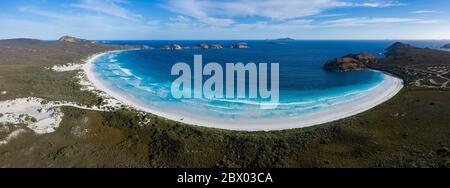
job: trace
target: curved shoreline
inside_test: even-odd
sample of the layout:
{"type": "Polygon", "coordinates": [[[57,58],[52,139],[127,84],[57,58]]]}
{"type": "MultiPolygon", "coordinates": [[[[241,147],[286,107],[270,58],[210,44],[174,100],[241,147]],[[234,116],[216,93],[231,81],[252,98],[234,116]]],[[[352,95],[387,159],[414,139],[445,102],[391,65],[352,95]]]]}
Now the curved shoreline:
{"type": "Polygon", "coordinates": [[[206,127],[230,130],[247,131],[269,131],[302,128],[326,123],[342,119],[359,114],[383,103],[395,96],[403,87],[403,80],[392,75],[384,73],[385,79],[378,85],[370,90],[368,95],[364,97],[354,101],[337,105],[331,108],[302,116],[270,120],[253,120],[249,121],[233,120],[221,120],[218,123],[217,119],[193,115],[193,114],[185,115],[175,114],[158,109],[154,109],[140,104],[138,101],[134,101],[123,94],[116,92],[101,82],[94,74],[93,68],[94,68],[93,62],[104,55],[116,52],[128,51],[130,50],[117,50],[96,54],[88,58],[83,68],[84,72],[89,80],[97,89],[102,91],[114,98],[131,107],[165,118],[183,123],[206,127]]]}

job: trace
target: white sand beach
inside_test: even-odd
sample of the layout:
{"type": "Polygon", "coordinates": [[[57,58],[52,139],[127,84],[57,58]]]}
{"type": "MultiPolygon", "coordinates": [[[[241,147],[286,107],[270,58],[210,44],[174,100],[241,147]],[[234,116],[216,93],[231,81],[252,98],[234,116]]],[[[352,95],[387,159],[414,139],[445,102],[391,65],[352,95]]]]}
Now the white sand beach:
{"type": "Polygon", "coordinates": [[[134,101],[122,93],[117,92],[112,89],[107,87],[104,83],[95,76],[93,62],[100,57],[112,52],[107,52],[94,55],[89,58],[84,66],[85,73],[92,85],[128,106],[172,120],[188,124],[220,129],[246,131],[266,131],[281,130],[308,127],[334,121],[352,116],[368,110],[387,101],[396,95],[403,87],[403,80],[392,75],[385,74],[385,80],[377,86],[368,90],[368,94],[363,97],[348,103],[337,104],[330,108],[312,113],[296,117],[283,118],[279,118],[271,120],[260,120],[256,119],[242,120],[219,120],[212,118],[203,116],[200,114],[195,115],[191,114],[169,112],[162,109],[157,109],[141,105],[138,101],[134,101]]]}

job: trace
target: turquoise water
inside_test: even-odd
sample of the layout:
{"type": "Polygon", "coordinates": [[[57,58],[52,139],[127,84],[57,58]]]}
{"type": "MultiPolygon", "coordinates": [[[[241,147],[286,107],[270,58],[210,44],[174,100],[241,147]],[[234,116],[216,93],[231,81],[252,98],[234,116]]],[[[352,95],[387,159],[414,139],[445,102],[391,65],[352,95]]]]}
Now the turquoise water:
{"type": "Polygon", "coordinates": [[[350,102],[365,96],[366,92],[381,83],[384,79],[384,74],[368,70],[343,73],[329,72],[322,69],[322,65],[329,59],[350,53],[367,52],[374,54],[380,54],[393,42],[389,41],[292,41],[282,45],[274,44],[267,41],[244,41],[251,47],[247,49],[231,49],[227,46],[243,41],[111,41],[108,43],[125,44],[144,44],[157,48],[153,50],[141,50],[107,54],[98,59],[94,63],[95,74],[106,86],[147,107],[177,114],[193,114],[197,116],[206,116],[221,119],[255,119],[292,117],[330,108],[335,105],[350,102]],[[274,109],[260,109],[260,103],[264,99],[176,99],[171,96],[170,89],[172,83],[177,77],[170,74],[172,65],[179,62],[184,62],[190,64],[193,70],[193,58],[196,54],[203,55],[203,63],[216,62],[221,64],[241,62],[245,64],[250,62],[259,63],[280,63],[280,104],[274,109]],[[210,50],[194,49],[174,51],[158,50],[159,46],[174,43],[185,46],[203,43],[218,43],[226,48],[210,50]]]}

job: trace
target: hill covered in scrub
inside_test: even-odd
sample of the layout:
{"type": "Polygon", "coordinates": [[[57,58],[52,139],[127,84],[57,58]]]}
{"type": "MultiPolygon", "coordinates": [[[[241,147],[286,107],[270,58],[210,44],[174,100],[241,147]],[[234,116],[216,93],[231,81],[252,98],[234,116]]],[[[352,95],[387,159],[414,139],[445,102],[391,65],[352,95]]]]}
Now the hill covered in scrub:
{"type": "Polygon", "coordinates": [[[9,40],[0,40],[0,54],[1,58],[0,65],[16,65],[20,64],[41,65],[53,65],[67,63],[84,58],[84,56],[98,52],[119,49],[124,49],[128,47],[112,45],[106,45],[98,43],[69,43],[58,41],[44,41],[33,39],[11,39],[9,40]]]}
{"type": "Polygon", "coordinates": [[[409,45],[401,43],[396,43],[387,50],[385,58],[380,59],[378,63],[370,64],[371,69],[372,68],[383,70],[397,75],[403,78],[408,84],[412,84],[418,87],[427,88],[450,88],[450,84],[446,84],[450,79],[448,72],[450,71],[450,53],[448,52],[426,48],[419,48],[409,45]]]}
{"type": "Polygon", "coordinates": [[[60,42],[69,43],[74,43],[83,44],[81,43],[88,44],[94,44],[98,42],[95,41],[87,40],[74,37],[70,36],[64,36],[57,40],[60,42]]]}

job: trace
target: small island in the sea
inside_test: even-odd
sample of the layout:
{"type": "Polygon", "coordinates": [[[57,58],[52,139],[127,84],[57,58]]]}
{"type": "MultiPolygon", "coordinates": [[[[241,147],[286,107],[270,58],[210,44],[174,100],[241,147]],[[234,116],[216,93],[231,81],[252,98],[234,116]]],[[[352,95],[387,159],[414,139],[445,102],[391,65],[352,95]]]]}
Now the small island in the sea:
{"type": "Polygon", "coordinates": [[[448,44],[446,44],[441,47],[442,48],[446,49],[450,49],[450,43],[448,44]]]}
{"type": "Polygon", "coordinates": [[[233,44],[229,47],[232,48],[239,49],[243,49],[250,48],[247,43],[243,42],[241,42],[237,44],[233,44]]]}
{"type": "Polygon", "coordinates": [[[291,41],[295,41],[295,39],[287,37],[286,38],[282,38],[272,39],[269,40],[273,41],[282,41],[286,42],[291,41]]]}
{"type": "MultiPolygon", "coordinates": [[[[177,44],[172,44],[164,45],[159,48],[161,50],[180,50],[199,49],[204,49],[202,50],[209,49],[221,49],[225,48],[220,44],[218,44],[212,43],[214,44],[200,43],[202,44],[197,44],[184,46],[177,44]]],[[[229,47],[232,48],[238,48],[240,49],[249,48],[246,43],[240,43],[236,44],[233,44],[229,47]]]]}
{"type": "Polygon", "coordinates": [[[289,38],[277,38],[279,39],[274,39],[268,40],[270,44],[281,45],[288,44],[288,42],[295,41],[295,39],[289,38]]]}

